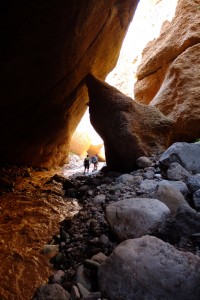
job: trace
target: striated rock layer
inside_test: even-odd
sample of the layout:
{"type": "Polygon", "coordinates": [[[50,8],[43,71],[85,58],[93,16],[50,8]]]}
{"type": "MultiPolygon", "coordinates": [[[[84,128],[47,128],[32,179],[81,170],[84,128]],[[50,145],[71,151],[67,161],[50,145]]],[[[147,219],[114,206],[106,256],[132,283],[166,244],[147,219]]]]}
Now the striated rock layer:
{"type": "Polygon", "coordinates": [[[102,82],[91,75],[87,79],[87,83],[90,101],[89,104],[90,117],[91,123],[95,129],[104,141],[107,166],[112,170],[125,171],[125,172],[133,170],[136,166],[136,160],[138,157],[152,154],[159,150],[167,148],[173,122],[160,113],[156,108],[140,104],[134,101],[106,83],[102,82]]]}
{"type": "Polygon", "coordinates": [[[51,2],[46,0],[26,2],[20,0],[10,5],[6,3],[1,4],[1,17],[0,24],[2,29],[0,33],[1,42],[0,101],[0,141],[0,162],[25,163],[33,166],[48,167],[62,163],[68,154],[70,139],[86,108],[87,99],[83,82],[84,78],[90,71],[103,79],[116,64],[122,42],[139,0],[129,0],[121,1],[117,0],[99,1],[92,0],[88,1],[61,1],[51,2]]]}
{"type": "MultiPolygon", "coordinates": [[[[52,236],[59,233],[58,225],[64,218],[73,216],[74,208],[77,213],[80,208],[78,204],[75,208],[74,202],[69,199],[65,202],[63,198],[64,192],[61,183],[54,184],[50,179],[55,172],[51,171],[45,172],[33,171],[30,177],[24,177],[24,170],[20,170],[15,167],[7,171],[10,180],[16,177],[15,184],[13,192],[2,192],[2,181],[0,191],[0,220],[1,224],[0,229],[0,300],[28,300],[32,299],[33,294],[39,285],[46,282],[53,270],[51,265],[48,260],[58,252],[58,246],[53,243],[48,249],[47,244],[52,241],[52,236]]],[[[3,172],[1,171],[0,178],[7,178],[6,174],[2,177],[3,172]]]]}
{"type": "Polygon", "coordinates": [[[135,85],[135,99],[142,103],[150,104],[157,107],[164,115],[168,116],[174,120],[174,124],[170,143],[177,141],[192,141],[200,136],[200,124],[199,120],[200,112],[200,104],[199,99],[200,89],[199,85],[200,69],[199,55],[200,47],[200,24],[199,1],[179,0],[175,16],[170,24],[168,21],[164,23],[159,38],[155,39],[147,45],[143,52],[142,61],[137,72],[138,81],[135,85]]]}

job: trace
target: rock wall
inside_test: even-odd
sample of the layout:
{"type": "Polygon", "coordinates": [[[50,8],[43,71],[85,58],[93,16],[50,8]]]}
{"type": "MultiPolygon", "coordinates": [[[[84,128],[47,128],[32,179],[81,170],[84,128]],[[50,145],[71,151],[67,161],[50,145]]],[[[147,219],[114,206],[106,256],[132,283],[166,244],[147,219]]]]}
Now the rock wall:
{"type": "Polygon", "coordinates": [[[141,65],[138,67],[137,76],[138,80],[135,85],[135,99],[142,103],[149,104],[156,107],[165,115],[174,120],[170,144],[176,141],[192,141],[200,136],[200,124],[199,120],[200,112],[200,104],[199,99],[200,89],[199,85],[200,67],[199,57],[200,43],[200,13],[198,0],[179,0],[178,3],[175,16],[171,23],[166,21],[163,25],[160,36],[149,43],[143,52],[141,65]]]}
{"type": "Polygon", "coordinates": [[[103,79],[116,64],[122,42],[139,0],[129,0],[121,1],[117,0],[99,1],[62,1],[50,2],[46,0],[26,2],[20,0],[11,4],[5,3],[1,4],[0,33],[1,45],[0,98],[0,162],[23,163],[39,167],[50,167],[63,163],[68,153],[70,139],[86,108],[87,99],[84,78],[90,72],[103,79]]]}
{"type": "Polygon", "coordinates": [[[123,94],[115,88],[106,83],[99,80],[90,74],[87,79],[87,83],[90,101],[89,104],[90,120],[92,125],[104,141],[106,161],[109,169],[124,172],[132,171],[136,166],[136,160],[141,156],[154,154],[159,150],[166,149],[169,144],[169,140],[173,123],[170,119],[164,116],[159,110],[152,106],[143,105],[136,102],[123,94]]]}

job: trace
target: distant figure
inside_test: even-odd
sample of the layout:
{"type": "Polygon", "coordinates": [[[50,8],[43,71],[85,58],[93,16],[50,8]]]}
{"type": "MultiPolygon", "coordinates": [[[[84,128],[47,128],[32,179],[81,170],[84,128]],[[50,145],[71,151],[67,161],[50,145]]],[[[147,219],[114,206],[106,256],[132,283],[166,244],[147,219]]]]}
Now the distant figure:
{"type": "Polygon", "coordinates": [[[97,154],[93,156],[92,155],[91,161],[94,165],[93,171],[97,170],[98,166],[98,158],[97,154]]]}
{"type": "Polygon", "coordinates": [[[87,155],[87,156],[84,160],[84,175],[87,171],[87,174],[89,172],[90,160],[89,155],[87,155]]]}

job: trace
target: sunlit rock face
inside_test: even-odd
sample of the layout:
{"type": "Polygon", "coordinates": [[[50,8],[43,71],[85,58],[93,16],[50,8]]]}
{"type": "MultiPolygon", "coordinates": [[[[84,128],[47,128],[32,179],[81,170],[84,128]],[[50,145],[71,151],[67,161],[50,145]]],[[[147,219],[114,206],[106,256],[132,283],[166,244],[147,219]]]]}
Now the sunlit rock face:
{"type": "Polygon", "coordinates": [[[101,81],[90,75],[87,79],[87,83],[89,94],[89,110],[91,123],[95,129],[104,141],[106,160],[108,168],[113,170],[125,172],[133,170],[136,166],[136,159],[141,156],[154,154],[158,150],[164,149],[168,146],[168,142],[171,133],[172,121],[160,113],[159,110],[152,106],[148,106],[134,102],[131,98],[126,96],[116,89],[106,83],[101,81]]]}
{"type": "Polygon", "coordinates": [[[173,119],[174,124],[170,143],[177,141],[192,141],[200,136],[200,104],[199,99],[200,89],[199,85],[200,69],[199,55],[200,47],[200,18],[199,1],[179,0],[178,3],[175,16],[171,22],[164,22],[160,36],[149,43],[143,52],[142,60],[137,73],[138,80],[135,85],[135,99],[142,103],[150,104],[157,107],[163,114],[173,119]]]}
{"type": "Polygon", "coordinates": [[[97,1],[93,0],[87,1],[49,1],[45,0],[41,2],[19,1],[13,2],[11,6],[6,3],[1,5],[1,32],[0,36],[2,45],[0,87],[0,142],[0,162],[24,163],[35,166],[50,167],[64,162],[69,150],[70,139],[86,108],[87,99],[84,78],[90,71],[103,80],[116,63],[121,45],[128,26],[133,16],[138,0],[127,0],[123,1],[117,0],[97,1]]]}

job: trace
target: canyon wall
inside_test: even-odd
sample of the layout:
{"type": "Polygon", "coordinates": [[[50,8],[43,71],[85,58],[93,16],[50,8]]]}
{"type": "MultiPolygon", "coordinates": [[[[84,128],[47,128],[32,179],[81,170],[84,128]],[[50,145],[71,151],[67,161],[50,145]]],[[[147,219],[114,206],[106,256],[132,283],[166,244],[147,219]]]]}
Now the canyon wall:
{"type": "Polygon", "coordinates": [[[200,88],[199,84],[200,72],[200,63],[199,59],[200,43],[200,8],[198,0],[179,0],[175,15],[171,22],[167,22],[163,23],[162,29],[159,37],[148,43],[142,54],[142,60],[137,71],[137,81],[135,85],[135,98],[138,102],[157,107],[164,115],[171,118],[174,122],[170,143],[178,141],[186,141],[191,142],[200,137],[200,124],[199,120],[200,112],[200,104],[199,100],[200,88]]]}
{"type": "Polygon", "coordinates": [[[91,72],[103,80],[116,64],[122,42],[139,0],[128,0],[122,1],[118,0],[98,1],[94,0],[86,1],[65,1],[59,0],[55,2],[43,1],[31,1],[25,2],[21,0],[11,4],[5,3],[1,4],[1,16],[0,20],[1,28],[0,36],[1,40],[0,101],[0,162],[28,164],[37,167],[50,167],[62,164],[68,155],[70,139],[87,106],[87,91],[84,84],[84,77],[91,72]]]}

